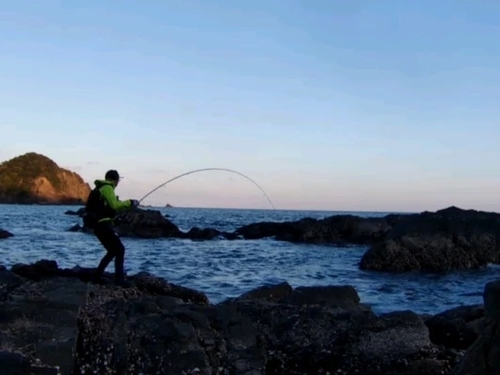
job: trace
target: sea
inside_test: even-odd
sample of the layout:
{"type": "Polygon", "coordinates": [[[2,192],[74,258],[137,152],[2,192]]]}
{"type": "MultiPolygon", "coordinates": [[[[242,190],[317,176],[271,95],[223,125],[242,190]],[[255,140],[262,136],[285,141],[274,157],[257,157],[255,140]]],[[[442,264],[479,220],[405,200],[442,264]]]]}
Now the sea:
{"type": "MultiPolygon", "coordinates": [[[[357,265],[368,247],[364,246],[336,247],[324,245],[296,244],[269,239],[251,240],[232,240],[218,239],[203,241],[195,241],[184,239],[145,239],[123,238],[126,249],[126,270],[128,275],[143,271],[162,277],[170,282],[203,291],[214,304],[261,286],[287,282],[293,287],[308,286],[353,285],[358,292],[362,302],[371,306],[376,313],[410,310],[420,314],[435,314],[460,305],[481,304],[485,283],[500,278],[500,267],[492,266],[479,270],[453,272],[442,274],[429,274],[418,272],[396,274],[360,270],[357,265]]],[[[75,266],[96,267],[104,252],[94,235],[67,231],[72,226],[80,222],[80,217],[65,215],[65,211],[79,209],[73,206],[17,205],[0,205],[0,227],[13,233],[14,237],[0,241],[0,263],[8,267],[18,263],[30,263],[43,259],[56,260],[60,267],[71,268],[75,266]]],[[[209,227],[224,231],[231,231],[243,225],[261,221],[287,221],[310,217],[318,219],[347,212],[188,208],[155,208],[167,215],[181,229],[186,231],[195,226],[202,228],[209,227]]],[[[388,213],[349,212],[364,217],[384,216],[388,213]]],[[[114,273],[114,266],[112,262],[107,270],[114,273]]]]}

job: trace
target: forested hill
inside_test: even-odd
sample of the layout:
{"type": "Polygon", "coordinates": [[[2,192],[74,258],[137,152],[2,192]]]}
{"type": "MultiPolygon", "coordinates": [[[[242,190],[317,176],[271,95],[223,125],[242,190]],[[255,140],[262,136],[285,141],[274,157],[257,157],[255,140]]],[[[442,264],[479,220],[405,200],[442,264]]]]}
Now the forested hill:
{"type": "Polygon", "coordinates": [[[43,155],[34,152],[31,152],[15,157],[0,164],[0,203],[23,204],[83,204],[86,200],[91,189],[81,176],[74,172],[60,167],[51,159],[43,155]]]}

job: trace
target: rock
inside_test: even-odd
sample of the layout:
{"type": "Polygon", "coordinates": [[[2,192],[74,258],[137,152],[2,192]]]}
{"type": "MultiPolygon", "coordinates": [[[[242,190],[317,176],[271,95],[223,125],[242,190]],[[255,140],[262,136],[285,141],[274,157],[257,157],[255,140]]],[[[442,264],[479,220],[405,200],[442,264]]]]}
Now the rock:
{"type": "Polygon", "coordinates": [[[76,173],[58,166],[54,161],[43,155],[32,152],[29,152],[4,162],[0,166],[0,203],[19,204],[59,204],[70,205],[77,204],[81,205],[85,202],[91,190],[89,185],[76,173]]]}
{"type": "Polygon", "coordinates": [[[500,374],[500,310],[497,309],[499,297],[492,294],[498,291],[498,282],[493,282],[486,285],[483,296],[486,313],[484,328],[478,338],[468,349],[457,365],[453,370],[452,375],[495,375],[500,374]]]}
{"type": "Polygon", "coordinates": [[[165,218],[160,211],[154,210],[135,209],[135,210],[128,211],[118,216],[116,220],[116,229],[120,236],[129,236],[146,238],[175,237],[182,238],[183,234],[176,225],[172,223],[169,219],[165,218]]]}
{"type": "MultiPolygon", "coordinates": [[[[198,240],[211,240],[217,238],[225,238],[231,240],[239,239],[240,235],[233,233],[221,232],[215,229],[209,228],[202,229],[195,227],[186,232],[181,231],[175,224],[159,211],[155,210],[136,209],[119,214],[115,220],[117,233],[121,236],[126,237],[153,238],[176,238],[198,240]]],[[[92,233],[92,230],[83,226],[76,224],[68,229],[67,231],[92,233]]]]}
{"type": "Polygon", "coordinates": [[[470,347],[478,337],[483,329],[485,309],[482,305],[475,305],[471,306],[461,306],[438,314],[426,320],[425,323],[429,329],[430,333],[430,338],[432,342],[439,345],[443,345],[448,348],[464,350],[470,347]]]}
{"type": "MultiPolygon", "coordinates": [[[[12,267],[11,271],[4,269],[0,271],[0,296],[2,296],[0,306],[0,348],[9,352],[22,351],[22,356],[15,357],[8,354],[9,358],[20,358],[20,363],[31,372],[18,372],[29,374],[57,374],[56,367],[64,374],[73,374],[74,366],[74,354],[77,333],[81,329],[78,324],[78,318],[85,303],[90,298],[96,297],[99,301],[109,298],[118,299],[129,294],[159,299],[163,305],[176,304],[195,306],[208,306],[208,299],[203,293],[169,283],[145,273],[140,273],[130,278],[131,288],[108,287],[88,284],[95,270],[78,267],[71,269],[60,269],[55,261],[42,260],[32,264],[19,264],[12,267]],[[36,358],[41,359],[40,363],[32,361],[36,358]]],[[[106,274],[107,279],[112,279],[112,275],[106,274]]]]}
{"type": "Polygon", "coordinates": [[[377,317],[369,310],[356,308],[359,297],[352,287],[304,288],[297,291],[285,283],[275,286],[266,286],[214,306],[183,304],[169,298],[160,298],[126,291],[127,295],[94,293],[82,310],[76,356],[76,367],[88,373],[117,373],[236,374],[288,374],[319,373],[344,374],[359,373],[366,368],[371,368],[374,374],[414,374],[418,369],[427,374],[439,374],[450,369],[451,360],[440,358],[441,351],[430,342],[427,328],[419,316],[410,312],[400,312],[377,317]],[[306,298],[308,290],[315,296],[306,298]]]}
{"type": "Polygon", "coordinates": [[[499,263],[500,257],[500,242],[497,234],[500,230],[500,214],[481,212],[470,210],[463,210],[453,207],[433,213],[426,212],[418,215],[410,215],[406,217],[401,217],[393,223],[393,227],[384,240],[374,245],[363,256],[360,263],[360,268],[366,270],[403,272],[416,270],[432,272],[439,272],[455,270],[476,269],[485,266],[490,263],[499,263]]]}
{"type": "Polygon", "coordinates": [[[387,233],[391,228],[384,219],[364,219],[360,217],[349,215],[338,215],[319,220],[309,218],[305,218],[295,222],[284,222],[280,223],[272,222],[266,222],[256,223],[244,226],[236,230],[236,233],[240,234],[246,239],[258,239],[268,237],[274,237],[278,240],[294,242],[319,243],[336,243],[369,244],[384,238],[387,233]]]}
{"type": "Polygon", "coordinates": [[[0,230],[0,239],[5,239],[11,237],[15,236],[11,233],[5,230],[1,229],[0,230]]]}
{"type": "Polygon", "coordinates": [[[18,361],[27,370],[29,357],[31,374],[38,373],[33,369],[32,358],[38,358],[53,371],[58,365],[62,374],[119,373],[202,374],[362,374],[368,367],[373,375],[413,375],[418,373],[430,375],[447,373],[459,356],[431,343],[427,326],[417,314],[403,311],[377,316],[367,307],[362,305],[355,289],[349,286],[305,287],[293,289],[289,284],[267,285],[216,305],[211,305],[203,293],[175,285],[145,272],[129,277],[130,285],[126,288],[88,283],[94,270],[82,268],[60,269],[55,261],[43,260],[33,264],[13,266],[11,270],[0,270],[0,284],[9,286],[0,308],[0,343],[9,345],[9,352],[22,351],[18,361]]]}
{"type": "Polygon", "coordinates": [[[195,227],[191,229],[185,234],[186,238],[198,240],[210,240],[219,236],[221,233],[220,231],[213,229],[210,228],[202,229],[195,227]]]}
{"type": "Polygon", "coordinates": [[[78,211],[69,210],[65,212],[65,215],[69,215],[82,217],[85,212],[85,207],[83,207],[77,210],[78,211]]]}
{"type": "Polygon", "coordinates": [[[77,331],[77,318],[80,307],[86,298],[87,290],[87,285],[76,279],[67,280],[53,279],[35,283],[25,282],[9,293],[9,297],[0,306],[0,331],[4,340],[11,346],[19,349],[23,348],[28,356],[38,358],[44,363],[53,367],[59,366],[63,374],[69,374],[73,366],[73,352],[77,331]]]}
{"type": "Polygon", "coordinates": [[[59,368],[47,366],[36,360],[31,359],[19,352],[12,352],[4,350],[0,350],[0,361],[1,365],[0,370],[0,375],[60,375],[59,368]]]}

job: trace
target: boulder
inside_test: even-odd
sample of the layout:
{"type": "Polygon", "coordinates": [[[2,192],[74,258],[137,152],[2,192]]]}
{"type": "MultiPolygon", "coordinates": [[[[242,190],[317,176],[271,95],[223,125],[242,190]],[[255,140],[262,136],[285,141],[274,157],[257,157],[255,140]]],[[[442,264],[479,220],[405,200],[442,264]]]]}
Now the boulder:
{"type": "Polygon", "coordinates": [[[496,375],[500,373],[500,295],[498,292],[498,281],[486,285],[483,297],[484,299],[486,316],[485,317],[484,328],[478,338],[468,349],[452,373],[454,375],[496,375]]]}
{"type": "Polygon", "coordinates": [[[429,329],[430,333],[430,338],[433,343],[455,349],[464,350],[470,347],[475,341],[484,328],[484,320],[485,310],[482,305],[474,305],[470,306],[460,306],[446,311],[436,315],[426,320],[425,323],[429,329]]]}

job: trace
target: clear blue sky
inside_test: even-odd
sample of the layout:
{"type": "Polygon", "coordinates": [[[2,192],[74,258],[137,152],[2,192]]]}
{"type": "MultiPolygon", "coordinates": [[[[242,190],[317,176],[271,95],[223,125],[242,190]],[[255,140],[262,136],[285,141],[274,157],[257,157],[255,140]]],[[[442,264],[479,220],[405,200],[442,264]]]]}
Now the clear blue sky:
{"type": "MultiPolygon", "coordinates": [[[[433,210],[454,204],[466,208],[500,210],[500,1],[436,1],[232,0],[104,1],[100,0],[32,1],[17,0],[2,4],[0,15],[0,155],[1,161],[29,151],[41,152],[91,182],[113,167],[126,177],[118,190],[120,197],[141,197],[158,184],[188,170],[207,167],[232,168],[251,177],[263,187],[278,208],[358,210],[433,210]]],[[[207,172],[180,179],[153,195],[148,202],[187,206],[247,207],[264,208],[270,207],[260,191],[241,177],[219,172],[207,172]]]]}

